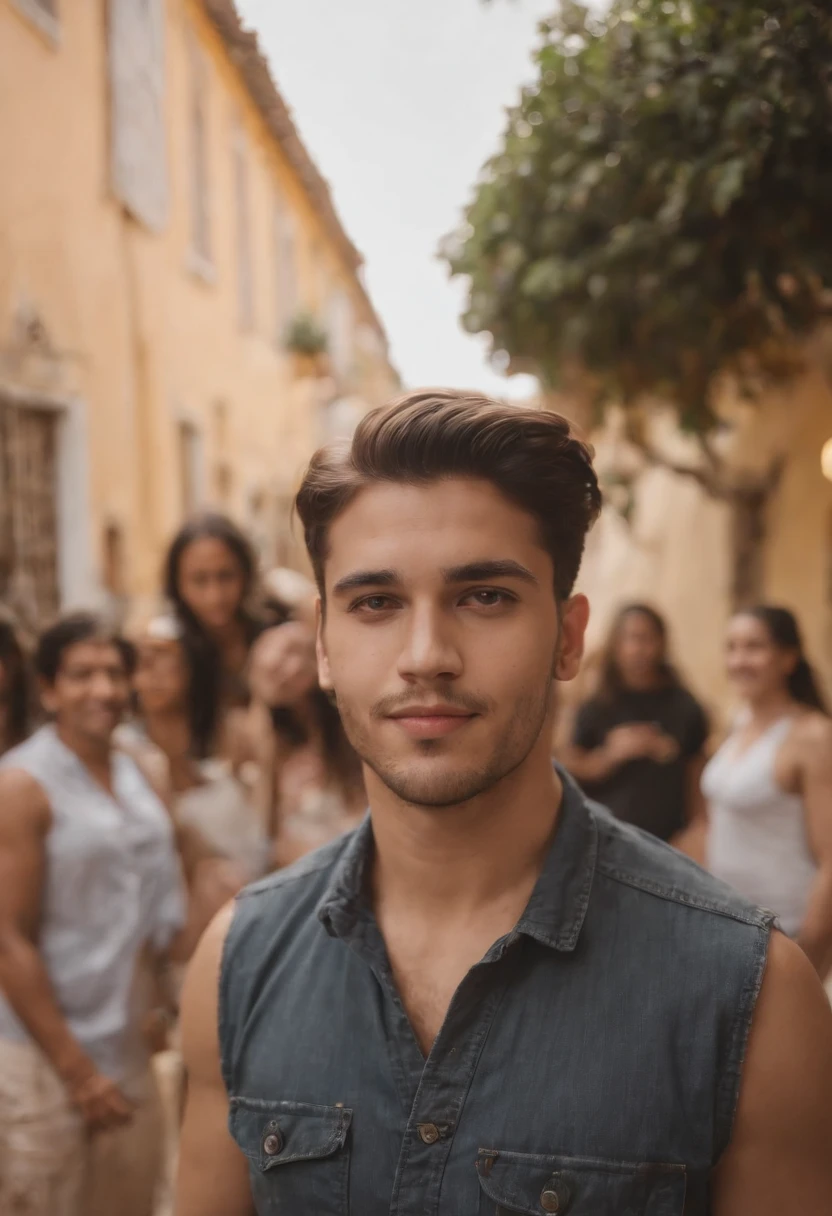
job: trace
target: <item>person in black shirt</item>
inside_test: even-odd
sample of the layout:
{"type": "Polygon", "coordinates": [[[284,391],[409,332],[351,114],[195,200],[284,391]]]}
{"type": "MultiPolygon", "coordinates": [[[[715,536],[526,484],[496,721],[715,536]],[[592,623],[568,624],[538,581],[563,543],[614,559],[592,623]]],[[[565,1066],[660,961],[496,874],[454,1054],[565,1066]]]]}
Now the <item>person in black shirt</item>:
{"type": "Polygon", "coordinates": [[[682,682],[667,656],[667,626],[659,614],[645,604],[631,604],[621,609],[613,625],[604,656],[598,692],[579,709],[565,762],[589,796],[608,807],[618,818],[646,830],[664,840],[680,843],[680,834],[703,810],[699,785],[709,727],[704,711],[682,682]]]}

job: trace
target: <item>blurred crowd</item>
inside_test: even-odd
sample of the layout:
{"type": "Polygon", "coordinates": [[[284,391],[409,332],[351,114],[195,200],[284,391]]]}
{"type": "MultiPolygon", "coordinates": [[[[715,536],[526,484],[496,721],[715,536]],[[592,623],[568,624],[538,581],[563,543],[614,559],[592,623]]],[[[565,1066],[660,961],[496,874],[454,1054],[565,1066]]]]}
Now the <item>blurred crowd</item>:
{"type": "Polygon", "coordinates": [[[190,522],[174,537],[165,560],[160,610],[118,632],[94,615],[79,612],[60,619],[27,648],[10,621],[0,623],[0,1095],[0,1211],[72,1213],[82,1190],[89,1215],[119,1207],[149,1214],[162,1164],[161,1114],[149,1057],[174,1042],[181,968],[212,915],[243,886],[352,827],[365,811],[361,772],[330,696],[317,683],[314,632],[314,587],[294,571],[278,568],[261,579],[249,540],[229,519],[207,514],[190,522]],[[103,1150],[90,1161],[86,1134],[104,1129],[109,1133],[93,1142],[103,1150]]]}
{"type": "MultiPolygon", "coordinates": [[[[355,826],[365,811],[361,766],[346,737],[332,696],[316,679],[313,584],[291,569],[260,572],[248,539],[229,519],[211,513],[188,522],[173,539],[166,557],[158,609],[120,633],[89,613],[66,616],[27,647],[10,620],[0,622],[0,1104],[0,1211],[71,1213],[83,1192],[86,1212],[150,1216],[163,1167],[160,1108],[150,1064],[153,1052],[176,1050],[176,1015],[183,964],[210,918],[237,890],[355,826]]],[[[590,795],[619,818],[678,846],[756,902],[776,912],[785,931],[799,940],[823,978],[832,966],[832,728],[792,613],[762,606],[734,616],[726,640],[726,663],[741,705],[728,738],[714,746],[708,717],[671,660],[667,625],[649,604],[624,606],[613,624],[591,695],[580,705],[557,757],[590,795]]]]}

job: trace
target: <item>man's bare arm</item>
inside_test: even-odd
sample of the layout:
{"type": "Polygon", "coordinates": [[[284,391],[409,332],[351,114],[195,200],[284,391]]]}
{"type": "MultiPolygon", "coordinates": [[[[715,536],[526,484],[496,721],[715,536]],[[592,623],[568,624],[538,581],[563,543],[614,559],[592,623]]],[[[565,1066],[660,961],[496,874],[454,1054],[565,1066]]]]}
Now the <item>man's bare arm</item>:
{"type": "Polygon", "coordinates": [[[714,1175],[713,1216],[783,1216],[784,1212],[808,1216],[827,1216],[832,1210],[832,1014],[821,985],[807,958],[794,943],[776,932],[772,937],[766,971],[752,1026],[743,1073],[739,1103],[732,1140],[714,1175]]]}
{"type": "Polygon", "coordinates": [[[184,1060],[188,1084],[186,1109],[180,1143],[175,1216],[251,1216],[254,1211],[246,1159],[228,1131],[228,1097],[221,1073],[218,1031],[218,989],[223,945],[233,914],[233,905],[218,914],[205,934],[190,965],[183,991],[181,1011],[184,1060]]]}
{"type": "Polygon", "coordinates": [[[0,989],[19,1018],[66,1085],[70,1097],[91,1127],[109,1127],[130,1120],[132,1107],[111,1080],[101,1075],[72,1033],[58,1005],[46,968],[37,947],[45,867],[45,840],[51,825],[51,812],[45,794],[36,781],[23,771],[10,769],[0,773],[0,989]]]}

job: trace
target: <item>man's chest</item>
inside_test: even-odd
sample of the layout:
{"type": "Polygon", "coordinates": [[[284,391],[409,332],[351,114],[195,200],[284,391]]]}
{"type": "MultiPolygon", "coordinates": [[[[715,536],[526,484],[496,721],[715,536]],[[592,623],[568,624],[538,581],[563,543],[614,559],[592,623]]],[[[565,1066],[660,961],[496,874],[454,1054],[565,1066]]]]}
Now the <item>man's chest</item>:
{"type": "Polygon", "coordinates": [[[386,956],[389,962],[393,989],[401,1002],[414,1036],[424,1057],[428,1057],[458,990],[470,972],[484,957],[494,941],[508,931],[508,925],[484,920],[478,925],[452,932],[438,930],[433,933],[413,935],[412,926],[391,924],[385,934],[386,956]]]}
{"type": "MultiPolygon", "coordinates": [[[[284,1033],[251,1044],[238,1092],[233,1095],[232,1131],[247,1157],[258,1212],[309,1212],[369,1216],[465,1216],[476,1213],[569,1211],[575,1215],[612,1216],[629,1211],[650,1216],[683,1216],[686,1168],[702,1166],[702,1150],[676,1143],[672,1112],[679,1099],[666,1079],[680,1070],[674,1051],[626,1029],[645,1025],[644,993],[627,993],[617,984],[574,983],[567,965],[550,965],[539,949],[519,944],[500,961],[472,968],[454,992],[426,1059],[413,1035],[414,1008],[435,1021],[448,989],[439,988],[434,1003],[406,1006],[390,973],[365,974],[350,966],[326,985],[306,987],[305,1000],[278,1001],[284,1033]]],[[[279,1007],[269,1017],[276,1025],[279,1007]]]]}

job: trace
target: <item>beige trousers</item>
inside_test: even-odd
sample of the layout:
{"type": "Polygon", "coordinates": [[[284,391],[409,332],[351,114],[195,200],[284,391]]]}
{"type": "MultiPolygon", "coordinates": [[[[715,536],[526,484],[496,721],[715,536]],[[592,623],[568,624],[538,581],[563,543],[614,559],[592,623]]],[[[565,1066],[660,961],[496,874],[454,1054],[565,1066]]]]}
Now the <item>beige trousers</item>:
{"type": "Polygon", "coordinates": [[[0,1216],[137,1216],[152,1216],[162,1157],[161,1118],[157,1093],[150,1074],[131,1083],[131,1093],[141,1094],[132,1123],[116,1130],[90,1134],[68,1099],[63,1085],[41,1052],[32,1044],[0,1040],[0,1216]]]}

